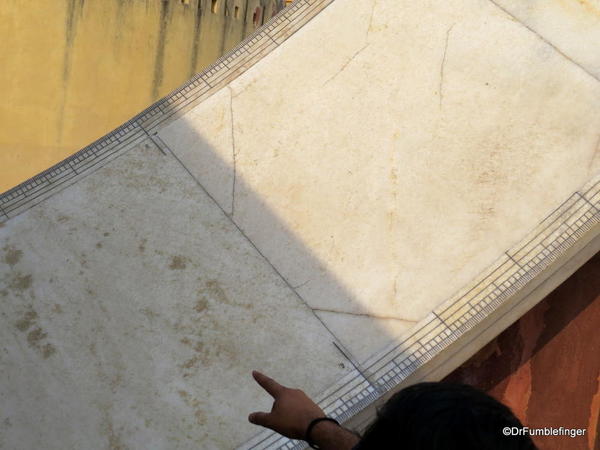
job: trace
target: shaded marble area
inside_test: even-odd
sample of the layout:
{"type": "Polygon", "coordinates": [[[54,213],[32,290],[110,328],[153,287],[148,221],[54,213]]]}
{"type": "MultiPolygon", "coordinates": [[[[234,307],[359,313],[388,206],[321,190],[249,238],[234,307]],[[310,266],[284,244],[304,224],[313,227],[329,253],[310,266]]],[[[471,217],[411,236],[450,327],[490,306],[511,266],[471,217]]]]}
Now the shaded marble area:
{"type": "Polygon", "coordinates": [[[301,384],[314,396],[344,373],[342,356],[331,343],[332,336],[248,241],[173,158],[158,151],[153,145],[145,142],[77,184],[77,189],[65,190],[5,224],[0,231],[0,449],[199,449],[231,449],[257,431],[245,420],[249,412],[270,407],[269,400],[251,378],[251,370],[258,368],[290,385],[301,384]],[[308,380],[302,371],[289,370],[307,361],[320,367],[308,380]]]}

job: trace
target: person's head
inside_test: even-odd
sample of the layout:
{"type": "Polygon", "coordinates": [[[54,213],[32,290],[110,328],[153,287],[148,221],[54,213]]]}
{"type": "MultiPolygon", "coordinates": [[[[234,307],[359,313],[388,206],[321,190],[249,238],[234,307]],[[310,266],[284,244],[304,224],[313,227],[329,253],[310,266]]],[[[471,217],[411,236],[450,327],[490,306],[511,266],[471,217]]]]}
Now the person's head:
{"type": "Polygon", "coordinates": [[[507,407],[485,393],[467,385],[443,383],[421,383],[405,388],[392,396],[377,412],[377,418],[366,430],[356,450],[412,449],[429,450],[528,450],[536,448],[529,436],[505,436],[502,431],[506,427],[522,427],[521,423],[507,407]]]}

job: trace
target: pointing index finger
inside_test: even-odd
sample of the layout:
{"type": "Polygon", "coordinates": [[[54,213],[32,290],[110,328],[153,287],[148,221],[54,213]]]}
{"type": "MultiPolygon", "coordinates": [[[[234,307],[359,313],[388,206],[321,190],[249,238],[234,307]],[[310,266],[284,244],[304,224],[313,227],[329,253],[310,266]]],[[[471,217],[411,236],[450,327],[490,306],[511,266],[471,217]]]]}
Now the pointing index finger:
{"type": "Polygon", "coordinates": [[[273,398],[277,398],[284,388],[285,387],[281,385],[273,379],[257,371],[253,371],[252,374],[254,378],[260,386],[264,388],[273,398]]]}

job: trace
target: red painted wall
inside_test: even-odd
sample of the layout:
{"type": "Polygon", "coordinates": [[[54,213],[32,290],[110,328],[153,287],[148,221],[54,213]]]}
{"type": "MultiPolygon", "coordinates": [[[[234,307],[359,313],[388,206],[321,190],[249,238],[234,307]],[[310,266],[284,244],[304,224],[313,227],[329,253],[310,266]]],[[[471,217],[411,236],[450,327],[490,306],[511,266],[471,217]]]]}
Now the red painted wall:
{"type": "Polygon", "coordinates": [[[482,389],[509,406],[526,427],[551,427],[586,428],[586,434],[582,437],[534,437],[539,449],[600,450],[599,424],[600,402],[600,252],[589,261],[535,307],[450,375],[444,381],[468,383],[482,389]]]}

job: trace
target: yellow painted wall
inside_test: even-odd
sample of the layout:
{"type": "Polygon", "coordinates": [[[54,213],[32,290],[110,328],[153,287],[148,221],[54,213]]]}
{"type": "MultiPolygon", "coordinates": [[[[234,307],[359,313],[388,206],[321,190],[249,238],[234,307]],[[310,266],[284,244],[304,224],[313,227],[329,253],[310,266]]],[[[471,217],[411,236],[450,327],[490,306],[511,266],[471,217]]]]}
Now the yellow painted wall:
{"type": "Polygon", "coordinates": [[[0,192],[4,192],[65,158],[118,126],[181,84],[216,60],[278,11],[285,2],[278,0],[141,0],[38,0],[34,2],[19,0],[0,0],[0,192]]]}

